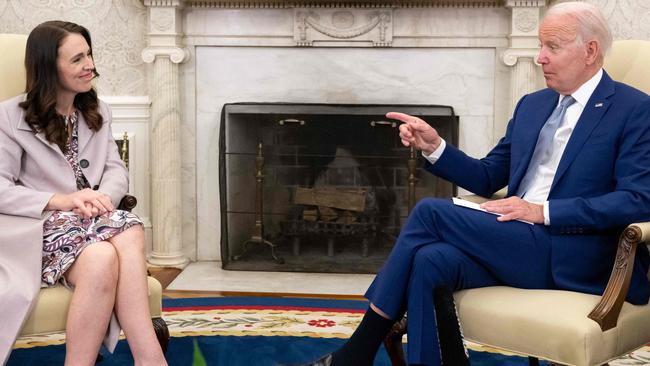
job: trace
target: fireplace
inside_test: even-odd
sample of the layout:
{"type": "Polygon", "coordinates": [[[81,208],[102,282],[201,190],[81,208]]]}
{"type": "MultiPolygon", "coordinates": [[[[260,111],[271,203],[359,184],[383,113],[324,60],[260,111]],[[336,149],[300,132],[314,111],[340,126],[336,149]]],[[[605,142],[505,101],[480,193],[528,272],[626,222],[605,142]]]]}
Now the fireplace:
{"type": "Polygon", "coordinates": [[[297,271],[352,273],[375,273],[385,260],[412,205],[421,198],[431,196],[449,198],[457,192],[455,186],[422,170],[423,159],[420,153],[403,146],[399,140],[396,121],[388,121],[384,116],[387,111],[399,111],[419,116],[436,128],[449,143],[458,145],[458,118],[451,107],[430,105],[355,105],[333,104],[235,103],[224,104],[221,115],[219,156],[221,197],[221,252],[224,269],[241,270],[297,271]]]}

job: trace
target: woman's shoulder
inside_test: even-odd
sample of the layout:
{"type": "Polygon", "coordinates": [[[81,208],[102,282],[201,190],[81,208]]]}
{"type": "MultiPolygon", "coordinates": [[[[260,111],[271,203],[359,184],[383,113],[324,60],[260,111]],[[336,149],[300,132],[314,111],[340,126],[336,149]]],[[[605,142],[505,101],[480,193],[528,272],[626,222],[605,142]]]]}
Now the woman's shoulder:
{"type": "Polygon", "coordinates": [[[27,94],[23,93],[0,102],[0,106],[4,109],[9,113],[21,112],[24,110],[18,105],[26,99],[26,95],[27,94]]]}
{"type": "Polygon", "coordinates": [[[109,109],[109,104],[102,99],[101,98],[97,98],[98,102],[98,104],[100,111],[107,110],[109,109]]]}
{"type": "Polygon", "coordinates": [[[102,115],[104,124],[108,122],[109,122],[112,117],[112,113],[109,104],[102,100],[102,99],[98,98],[98,112],[102,115]]]}
{"type": "Polygon", "coordinates": [[[25,100],[25,94],[20,95],[16,96],[0,102],[0,118],[8,120],[1,123],[5,126],[13,125],[15,126],[19,124],[22,119],[24,114],[24,110],[18,104],[25,100]]]}

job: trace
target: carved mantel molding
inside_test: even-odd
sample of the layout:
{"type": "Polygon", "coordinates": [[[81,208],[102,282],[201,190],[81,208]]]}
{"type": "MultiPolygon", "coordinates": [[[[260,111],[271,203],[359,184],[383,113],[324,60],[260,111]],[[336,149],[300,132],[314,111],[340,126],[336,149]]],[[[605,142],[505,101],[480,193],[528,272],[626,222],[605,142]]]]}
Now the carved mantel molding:
{"type": "Polygon", "coordinates": [[[502,60],[506,66],[512,66],[516,65],[519,59],[522,58],[533,60],[535,59],[539,51],[537,48],[532,48],[528,49],[522,48],[511,48],[503,52],[502,56],[502,60]]]}
{"type": "Polygon", "coordinates": [[[546,5],[547,1],[548,0],[507,0],[506,2],[507,6],[512,7],[542,7],[546,5]]]}
{"type": "Polygon", "coordinates": [[[156,57],[161,56],[168,56],[172,62],[176,64],[184,62],[189,59],[189,52],[186,48],[176,47],[170,47],[154,46],[145,48],[142,52],[142,58],[145,63],[151,63],[155,61],[156,57]]]}
{"type": "Polygon", "coordinates": [[[201,8],[302,8],[306,7],[315,8],[389,8],[400,7],[404,8],[417,7],[456,7],[460,8],[471,7],[502,7],[506,0],[371,0],[262,0],[183,0],[187,6],[201,8]]]}
{"type": "Polygon", "coordinates": [[[182,6],[183,3],[187,1],[183,0],[143,0],[143,4],[148,7],[177,7],[182,6]]]}
{"type": "Polygon", "coordinates": [[[509,38],[509,48],[503,52],[501,59],[503,63],[511,68],[510,107],[510,111],[513,110],[516,103],[522,96],[531,92],[537,89],[538,67],[535,61],[538,51],[538,33],[541,16],[541,9],[547,5],[547,0],[507,0],[505,6],[511,10],[511,24],[509,38]]]}
{"type": "Polygon", "coordinates": [[[374,47],[390,47],[392,42],[392,9],[381,10],[367,9],[319,9],[299,8],[294,10],[294,40],[297,46],[312,46],[314,42],[321,42],[328,43],[351,40],[357,42],[371,42],[374,47]]]}

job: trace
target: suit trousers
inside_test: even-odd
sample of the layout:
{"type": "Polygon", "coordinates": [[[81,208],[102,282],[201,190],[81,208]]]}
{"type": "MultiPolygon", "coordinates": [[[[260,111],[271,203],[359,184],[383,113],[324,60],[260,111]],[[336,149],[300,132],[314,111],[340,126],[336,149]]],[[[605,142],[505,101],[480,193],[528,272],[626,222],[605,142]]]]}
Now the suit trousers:
{"type": "Polygon", "coordinates": [[[410,364],[440,365],[441,361],[435,319],[433,291],[436,287],[445,286],[454,291],[463,289],[502,285],[532,289],[555,289],[551,271],[550,260],[551,236],[545,225],[532,225],[518,221],[498,222],[495,215],[454,205],[450,200],[429,198],[420,201],[414,208],[407,220],[386,262],[367,291],[365,296],[378,308],[396,321],[408,311],[408,360],[410,364]]]}

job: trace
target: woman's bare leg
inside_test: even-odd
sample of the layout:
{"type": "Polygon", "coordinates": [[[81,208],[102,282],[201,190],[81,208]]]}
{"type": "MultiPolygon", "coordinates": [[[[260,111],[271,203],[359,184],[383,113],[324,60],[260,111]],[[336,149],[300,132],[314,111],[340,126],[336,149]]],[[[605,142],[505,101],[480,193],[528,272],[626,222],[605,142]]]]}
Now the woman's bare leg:
{"type": "Polygon", "coordinates": [[[146,271],[144,233],[141,225],[136,225],[109,239],[109,241],[116,249],[119,261],[119,275],[115,307],[116,314],[125,334],[135,361],[135,366],[163,365],[167,364],[154,331],[149,310],[147,276],[146,271]]]}
{"type": "Polygon", "coordinates": [[[98,242],[90,245],[84,249],[65,275],[69,283],[75,286],[68,313],[66,329],[66,350],[65,365],[83,366],[88,365],[94,365],[103,339],[106,333],[114,305],[118,276],[118,257],[115,249],[109,242],[98,242]]]}

